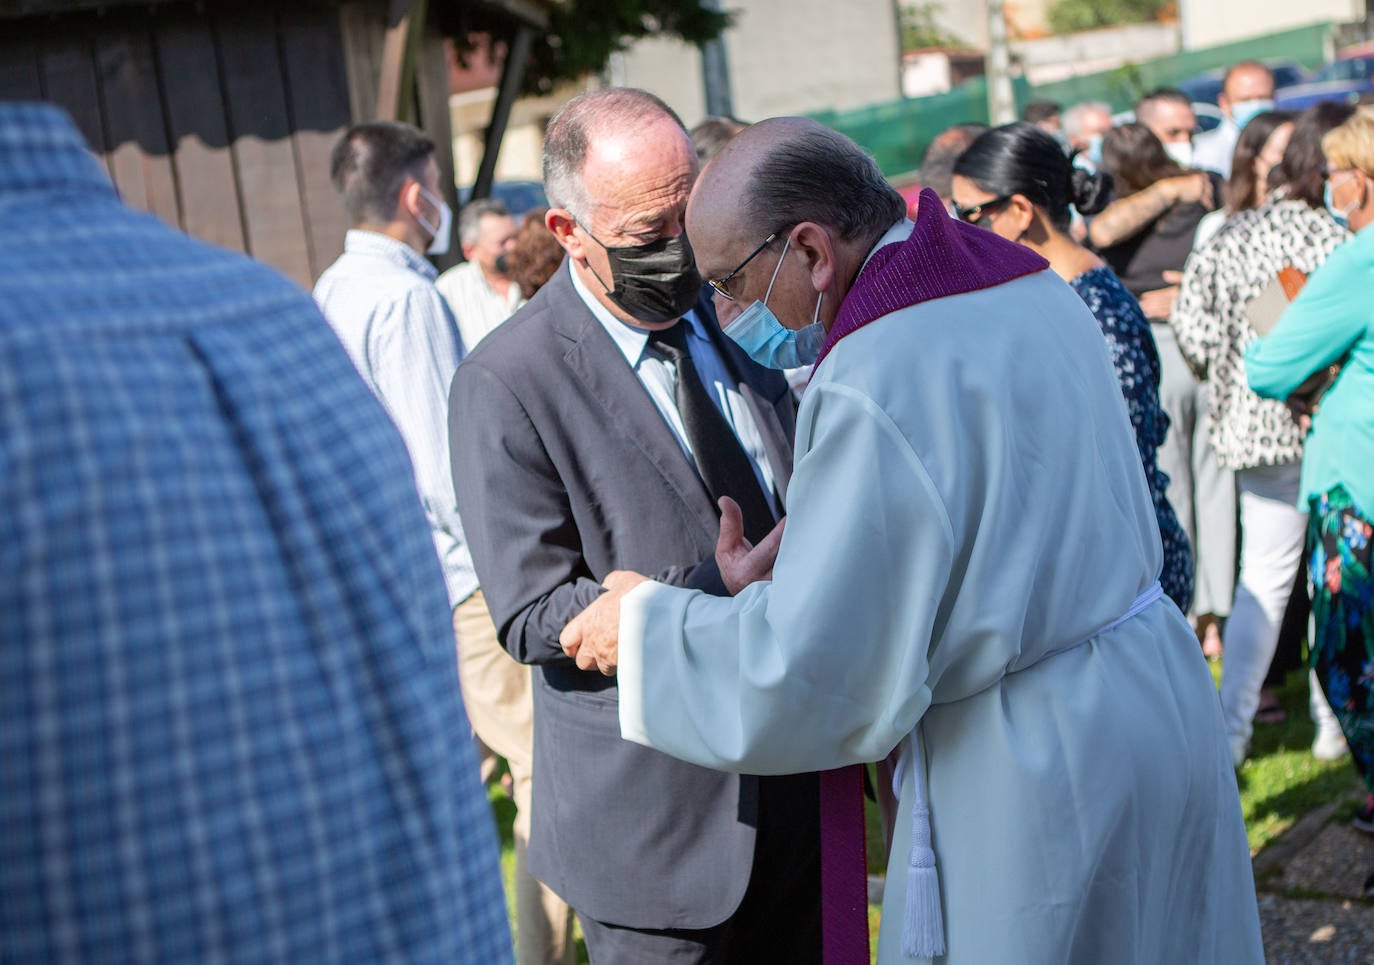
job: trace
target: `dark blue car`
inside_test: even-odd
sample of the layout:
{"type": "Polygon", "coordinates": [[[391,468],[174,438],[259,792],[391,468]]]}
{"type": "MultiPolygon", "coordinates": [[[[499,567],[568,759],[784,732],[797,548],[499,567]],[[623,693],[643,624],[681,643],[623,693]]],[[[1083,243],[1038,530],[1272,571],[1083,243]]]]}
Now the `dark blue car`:
{"type": "Polygon", "coordinates": [[[1276,107],[1283,110],[1300,111],[1316,103],[1334,101],[1354,104],[1368,98],[1374,98],[1374,53],[1355,55],[1348,54],[1335,60],[1314,74],[1310,82],[1280,89],[1276,93],[1276,107]]]}

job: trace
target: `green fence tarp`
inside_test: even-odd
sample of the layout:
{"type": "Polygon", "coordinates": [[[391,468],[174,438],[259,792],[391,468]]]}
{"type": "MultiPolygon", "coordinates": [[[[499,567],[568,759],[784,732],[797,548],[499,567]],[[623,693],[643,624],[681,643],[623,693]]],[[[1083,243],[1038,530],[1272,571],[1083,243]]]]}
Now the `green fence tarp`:
{"type": "MultiPolygon", "coordinates": [[[[1030,99],[1052,100],[1066,106],[1086,100],[1106,101],[1116,110],[1126,110],[1141,94],[1156,87],[1175,84],[1191,76],[1243,60],[1289,60],[1311,69],[1323,63],[1331,24],[1326,22],[1204,49],[1189,51],[1137,64],[1131,62],[1115,70],[1076,77],[1033,87],[1018,77],[1013,84],[1018,109],[1030,99]]],[[[869,151],[887,176],[895,178],[916,170],[929,141],[943,129],[960,122],[988,122],[987,78],[979,76],[946,93],[920,98],[907,98],[852,110],[814,112],[811,117],[845,134],[869,151]]]]}

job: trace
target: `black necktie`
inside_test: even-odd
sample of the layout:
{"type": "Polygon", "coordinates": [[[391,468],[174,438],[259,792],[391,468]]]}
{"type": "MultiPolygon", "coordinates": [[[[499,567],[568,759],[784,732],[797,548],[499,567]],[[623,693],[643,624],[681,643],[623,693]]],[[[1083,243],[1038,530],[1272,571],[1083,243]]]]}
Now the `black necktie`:
{"type": "Polygon", "coordinates": [[[651,333],[650,340],[676,367],[676,400],[680,416],[700,474],[714,501],[728,495],[741,506],[746,538],[756,544],[772,530],[774,521],[771,509],[745,452],[732,429],[711,398],[696,369],[686,345],[686,324],[680,321],[671,328],[651,333]]]}

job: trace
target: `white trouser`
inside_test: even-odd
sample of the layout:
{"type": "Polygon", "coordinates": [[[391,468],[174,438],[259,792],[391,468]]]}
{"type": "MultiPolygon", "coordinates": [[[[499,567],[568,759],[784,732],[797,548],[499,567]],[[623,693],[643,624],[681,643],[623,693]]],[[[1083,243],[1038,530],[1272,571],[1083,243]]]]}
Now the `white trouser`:
{"type": "Polygon", "coordinates": [[[1274,654],[1285,608],[1303,552],[1308,515],[1298,509],[1300,464],[1292,463],[1243,469],[1236,472],[1241,531],[1240,571],[1231,613],[1225,627],[1221,699],[1226,728],[1234,759],[1239,763],[1248,748],[1261,687],[1274,654]]]}

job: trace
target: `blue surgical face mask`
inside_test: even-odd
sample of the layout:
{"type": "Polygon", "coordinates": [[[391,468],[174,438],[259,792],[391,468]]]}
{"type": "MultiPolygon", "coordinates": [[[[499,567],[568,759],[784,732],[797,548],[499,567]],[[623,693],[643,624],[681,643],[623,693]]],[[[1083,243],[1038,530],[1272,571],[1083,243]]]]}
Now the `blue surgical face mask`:
{"type": "Polygon", "coordinates": [[[1349,215],[1359,203],[1350,205],[1343,209],[1337,208],[1334,203],[1332,183],[1328,180],[1324,187],[1324,203],[1328,211],[1339,226],[1349,230],[1349,215]]]}
{"type": "Polygon", "coordinates": [[[1084,152],[1088,160],[1095,166],[1101,166],[1102,162],[1103,134],[1094,134],[1089,136],[1087,146],[1084,152]]]}
{"type": "Polygon", "coordinates": [[[765,367],[782,370],[812,364],[818,357],[825,338],[824,326],[817,319],[823,292],[818,298],[812,324],[798,330],[791,330],[782,325],[766,304],[790,243],[790,233],[763,300],[756,300],[725,328],[724,333],[738,344],[751,359],[765,367]]]}
{"type": "Polygon", "coordinates": [[[1257,115],[1273,110],[1275,105],[1273,99],[1253,99],[1237,102],[1231,105],[1231,117],[1237,128],[1242,129],[1257,115]]]}

